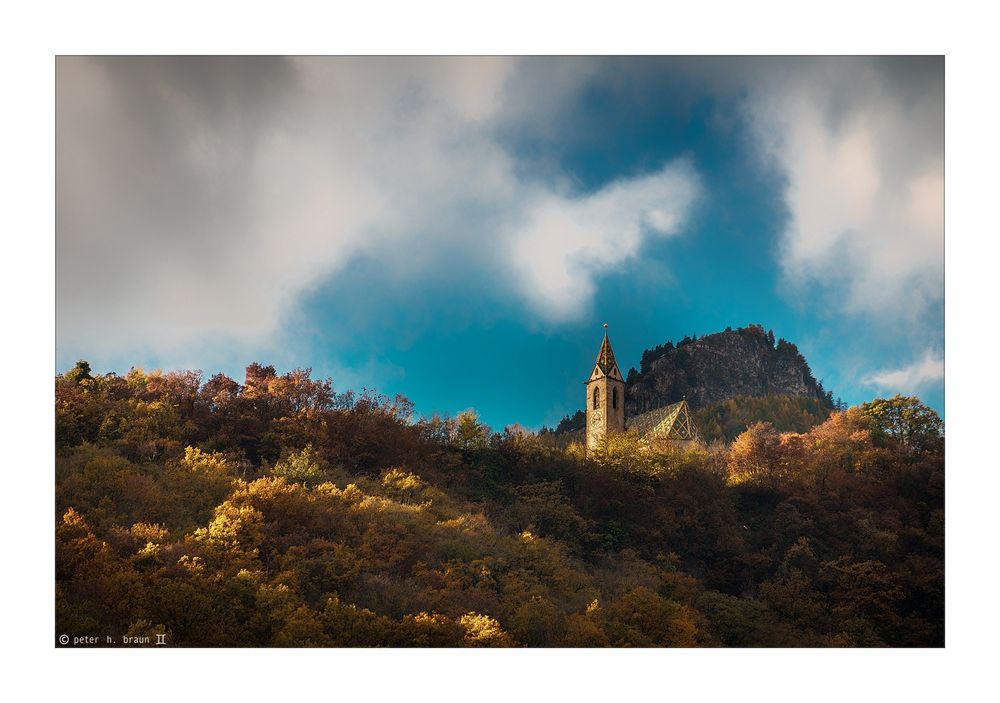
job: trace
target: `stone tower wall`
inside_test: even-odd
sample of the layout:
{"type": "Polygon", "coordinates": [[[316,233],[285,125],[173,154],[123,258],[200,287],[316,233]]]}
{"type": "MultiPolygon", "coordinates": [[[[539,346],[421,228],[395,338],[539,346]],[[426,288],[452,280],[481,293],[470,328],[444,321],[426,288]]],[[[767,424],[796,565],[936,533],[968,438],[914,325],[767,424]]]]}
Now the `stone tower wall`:
{"type": "Polygon", "coordinates": [[[622,381],[603,375],[586,383],[586,443],[588,453],[593,452],[597,447],[599,443],[607,434],[624,432],[625,426],[625,385],[622,381]],[[593,395],[595,387],[599,389],[600,397],[600,403],[598,409],[593,407],[593,395]],[[613,392],[617,389],[617,408],[613,403],[613,392]]]}

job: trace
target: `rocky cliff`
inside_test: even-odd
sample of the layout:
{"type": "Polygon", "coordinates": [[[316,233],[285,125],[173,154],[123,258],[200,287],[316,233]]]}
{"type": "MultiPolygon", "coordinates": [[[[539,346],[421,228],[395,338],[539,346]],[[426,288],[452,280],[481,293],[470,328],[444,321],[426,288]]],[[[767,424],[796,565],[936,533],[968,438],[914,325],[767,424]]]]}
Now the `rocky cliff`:
{"type": "Polygon", "coordinates": [[[686,338],[675,344],[668,342],[643,353],[639,371],[631,368],[627,377],[626,400],[626,415],[634,415],[685,398],[694,409],[738,396],[760,397],[773,394],[816,398],[832,408],[832,397],[813,376],[806,361],[795,345],[780,338],[776,343],[773,334],[757,324],[748,327],[711,334],[700,338],[686,338]]]}

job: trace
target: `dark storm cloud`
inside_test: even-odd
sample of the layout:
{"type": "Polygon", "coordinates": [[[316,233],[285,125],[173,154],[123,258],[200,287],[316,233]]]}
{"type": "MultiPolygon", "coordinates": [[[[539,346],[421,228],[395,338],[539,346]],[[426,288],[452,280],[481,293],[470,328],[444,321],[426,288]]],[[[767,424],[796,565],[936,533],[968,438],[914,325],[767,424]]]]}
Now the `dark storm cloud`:
{"type": "Polygon", "coordinates": [[[208,339],[259,342],[275,332],[300,294],[362,254],[380,259],[387,276],[484,276],[547,317],[574,316],[583,308],[595,266],[619,265],[633,254],[643,236],[636,226],[650,211],[662,225],[649,232],[673,232],[691,198],[691,182],[682,171],[664,170],[659,180],[610,182],[599,200],[579,204],[560,173],[532,179],[497,138],[505,121],[539,122],[573,99],[585,71],[566,60],[545,75],[529,71],[516,59],[353,58],[281,59],[116,57],[99,59],[64,57],[57,63],[57,301],[59,345],[73,356],[133,348],[184,349],[208,339]],[[581,213],[597,207],[604,218],[605,231],[541,216],[554,209],[581,213]],[[584,296],[537,280],[544,270],[562,271],[566,285],[580,285],[584,296]],[[620,249],[607,247],[608,238],[635,230],[620,249]],[[579,237],[559,237],[552,227],[570,226],[579,237]],[[448,263],[457,251],[466,251],[461,270],[448,263]],[[632,204],[628,213],[615,204],[618,199],[632,204]]]}

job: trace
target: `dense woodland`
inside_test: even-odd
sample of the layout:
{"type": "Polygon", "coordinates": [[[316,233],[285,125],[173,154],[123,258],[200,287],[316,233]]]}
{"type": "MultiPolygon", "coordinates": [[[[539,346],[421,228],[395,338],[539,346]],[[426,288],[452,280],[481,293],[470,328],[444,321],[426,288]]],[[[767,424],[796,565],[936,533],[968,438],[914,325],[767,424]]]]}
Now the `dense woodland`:
{"type": "Polygon", "coordinates": [[[649,451],[632,435],[615,436],[590,460],[576,444],[564,448],[552,433],[536,435],[515,427],[493,433],[471,411],[454,418],[413,419],[413,405],[404,398],[339,392],[304,369],[278,375],[271,366],[251,365],[242,384],[219,374],[205,381],[198,372],[96,374],[83,362],[56,380],[56,634],[114,636],[165,633],[173,646],[937,646],[944,642],[944,443],[940,418],[914,398],[891,397],[838,412],[796,434],[756,421],[730,441],[683,453],[649,451]]]}
{"type": "Polygon", "coordinates": [[[719,441],[730,442],[749,427],[759,422],[769,422],[780,432],[804,433],[823,423],[830,415],[832,409],[826,401],[811,397],[772,394],[761,397],[740,396],[708,405],[694,412],[693,417],[702,438],[707,442],[719,441]]]}

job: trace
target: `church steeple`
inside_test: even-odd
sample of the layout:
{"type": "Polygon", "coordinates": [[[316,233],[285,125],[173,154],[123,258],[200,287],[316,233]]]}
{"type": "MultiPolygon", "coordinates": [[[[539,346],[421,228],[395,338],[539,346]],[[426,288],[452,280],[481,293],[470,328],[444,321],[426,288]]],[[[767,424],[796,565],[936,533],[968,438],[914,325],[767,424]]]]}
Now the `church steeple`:
{"type": "Polygon", "coordinates": [[[614,354],[608,336],[608,324],[604,322],[605,334],[596,362],[597,366],[603,374],[608,375],[616,374],[619,378],[621,375],[618,369],[614,354]]]}
{"type": "Polygon", "coordinates": [[[623,432],[625,428],[624,414],[625,384],[617,365],[607,332],[608,324],[604,323],[605,333],[592,373],[586,384],[586,440],[588,454],[598,449],[602,439],[612,432],[623,432]]]}

